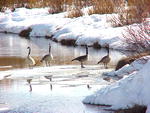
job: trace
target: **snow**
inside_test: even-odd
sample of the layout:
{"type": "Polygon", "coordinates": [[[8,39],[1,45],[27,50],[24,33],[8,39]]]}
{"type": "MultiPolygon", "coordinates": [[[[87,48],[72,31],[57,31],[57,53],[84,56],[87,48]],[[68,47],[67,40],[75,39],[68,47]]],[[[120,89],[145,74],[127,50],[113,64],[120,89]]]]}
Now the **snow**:
{"type": "Polygon", "coordinates": [[[147,108],[146,113],[150,113],[150,105],[148,105],[147,108]]]}
{"type": "MultiPolygon", "coordinates": [[[[150,85],[150,78],[149,74],[150,70],[150,56],[146,57],[144,57],[132,63],[131,65],[137,67],[136,70],[126,76],[125,76],[120,80],[112,84],[102,88],[93,94],[86,97],[83,101],[85,103],[93,104],[97,104],[112,105],[111,108],[114,109],[125,108],[134,106],[135,104],[142,105],[146,105],[146,106],[150,104],[150,99],[149,97],[150,91],[148,86],[150,85]],[[142,59],[144,60],[143,64],[141,64],[142,59]],[[148,60],[145,60],[146,59],[148,60]]],[[[129,70],[130,73],[130,69],[128,68],[125,69],[129,70]]],[[[124,67],[129,67],[130,66],[126,66],[124,67]]]]}
{"type": "Polygon", "coordinates": [[[122,34],[124,31],[125,27],[121,27],[115,28],[111,27],[110,24],[107,19],[107,18],[113,14],[111,14],[105,15],[107,14],[100,15],[96,14],[90,15],[85,15],[81,17],[75,18],[65,18],[66,12],[57,14],[48,14],[48,8],[43,8],[37,9],[39,8],[29,9],[23,8],[19,8],[14,11],[16,12],[10,12],[0,13],[0,32],[4,32],[6,31],[11,33],[15,33],[19,34],[21,31],[30,27],[32,28],[32,30],[30,34],[30,36],[53,36],[57,41],[61,41],[63,39],[72,39],[76,40],[76,44],[79,45],[92,45],[96,42],[103,46],[107,43],[109,43],[111,48],[120,49],[125,49],[125,48],[122,43],[122,34]]]}

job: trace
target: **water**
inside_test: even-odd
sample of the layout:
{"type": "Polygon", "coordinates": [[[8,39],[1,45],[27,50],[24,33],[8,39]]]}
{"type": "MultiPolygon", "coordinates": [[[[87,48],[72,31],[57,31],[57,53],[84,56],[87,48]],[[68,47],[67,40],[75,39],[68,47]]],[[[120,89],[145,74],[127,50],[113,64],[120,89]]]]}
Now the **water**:
{"type": "Polygon", "coordinates": [[[33,91],[29,93],[29,87],[26,81],[22,80],[18,81],[12,80],[4,80],[0,82],[1,87],[0,88],[1,94],[0,99],[2,104],[3,102],[5,106],[5,110],[0,109],[0,113],[112,113],[102,110],[107,107],[90,105],[86,105],[82,103],[83,98],[87,95],[90,94],[97,89],[101,87],[100,86],[92,85],[92,89],[88,89],[86,85],[80,85],[74,86],[63,84],[53,84],[51,89],[50,84],[47,82],[42,82],[44,81],[38,82],[34,81],[32,84],[33,91]]]}
{"type": "MultiPolygon", "coordinates": [[[[28,53],[27,47],[30,46],[32,50],[31,52],[31,56],[32,56],[39,61],[44,55],[48,53],[48,44],[51,43],[52,49],[52,54],[54,58],[54,59],[51,63],[51,65],[70,65],[74,64],[79,65],[81,64],[77,61],[75,61],[71,62],[72,59],[81,55],[84,55],[85,53],[85,47],[71,47],[63,46],[48,39],[42,38],[31,38],[30,40],[23,38],[18,37],[20,36],[9,34],[0,34],[0,65],[3,66],[9,66],[22,68],[24,64],[24,61],[28,53]]],[[[85,64],[91,65],[95,65],[103,56],[107,55],[107,53],[106,49],[96,50],[91,47],[89,47],[89,53],[88,60],[85,64]]],[[[110,50],[110,53],[111,61],[109,64],[110,67],[114,67],[119,59],[123,57],[123,54],[119,52],[114,50],[110,50]]]]}
{"type": "MultiPolygon", "coordinates": [[[[88,60],[85,64],[86,69],[81,69],[78,61],[71,62],[72,59],[78,56],[85,54],[85,47],[71,47],[63,46],[59,44],[44,38],[31,38],[30,40],[22,38],[16,35],[10,34],[0,34],[0,70],[9,70],[17,68],[24,68],[24,61],[26,57],[28,52],[26,48],[29,46],[33,49],[31,55],[38,60],[44,55],[48,53],[48,44],[51,43],[52,48],[52,52],[54,59],[51,64],[51,67],[60,65],[62,71],[58,72],[54,70],[56,76],[50,81],[43,76],[32,80],[30,85],[28,83],[26,79],[20,74],[20,78],[18,79],[12,77],[0,80],[0,113],[112,113],[109,111],[102,110],[107,107],[92,105],[86,105],[82,103],[84,97],[91,94],[95,91],[99,89],[103,86],[109,84],[109,82],[103,80],[100,76],[102,72],[107,71],[113,69],[104,69],[102,65],[95,65],[101,58],[107,54],[107,51],[104,49],[98,50],[92,49],[94,48],[89,47],[89,55],[88,60]],[[32,90],[30,92],[30,86],[31,84],[32,90]],[[69,71],[69,69],[74,70],[75,71],[69,71]]],[[[114,68],[118,60],[124,56],[117,51],[111,50],[110,53],[111,61],[108,68],[114,68]]],[[[41,64],[38,66],[42,66],[45,64],[41,64]]]]}

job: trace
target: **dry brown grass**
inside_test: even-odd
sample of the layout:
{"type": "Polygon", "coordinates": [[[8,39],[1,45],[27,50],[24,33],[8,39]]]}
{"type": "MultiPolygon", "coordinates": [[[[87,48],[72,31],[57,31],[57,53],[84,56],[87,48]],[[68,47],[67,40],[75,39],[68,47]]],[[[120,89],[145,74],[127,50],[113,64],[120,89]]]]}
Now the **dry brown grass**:
{"type": "Polygon", "coordinates": [[[72,11],[68,13],[73,13],[68,15],[75,15],[75,17],[78,16],[82,16],[82,14],[80,10],[81,9],[84,7],[91,6],[93,6],[93,10],[90,10],[89,13],[90,14],[96,13],[101,14],[108,13],[112,13],[114,8],[113,4],[111,0],[38,0],[40,1],[34,0],[24,0],[20,1],[16,0],[1,0],[0,3],[0,8],[4,6],[9,7],[11,7],[15,5],[13,4],[18,4],[16,5],[22,7],[22,4],[28,4],[28,6],[32,8],[35,7],[50,7],[49,12],[50,13],[57,13],[65,11],[69,8],[71,7],[75,7],[76,12],[75,10],[74,12],[72,11]]]}
{"type": "Polygon", "coordinates": [[[83,13],[81,9],[76,7],[77,8],[74,8],[67,12],[67,15],[64,17],[69,18],[73,18],[83,16],[83,13]]]}
{"type": "Polygon", "coordinates": [[[88,14],[109,14],[114,12],[114,4],[112,0],[91,0],[91,3],[93,8],[88,11],[88,14]]]}
{"type": "Polygon", "coordinates": [[[63,0],[49,0],[49,2],[48,3],[50,8],[49,11],[50,14],[59,13],[65,11],[66,11],[66,4],[65,6],[66,2],[63,0]]]}
{"type": "Polygon", "coordinates": [[[88,13],[91,14],[108,14],[120,11],[119,14],[119,18],[112,18],[112,23],[116,24],[116,26],[119,26],[131,24],[136,22],[137,23],[141,22],[143,18],[143,17],[147,16],[147,11],[149,10],[150,12],[150,4],[149,0],[128,0],[129,2],[129,8],[126,10],[120,10],[122,7],[124,3],[124,0],[37,0],[20,0],[22,1],[16,0],[0,0],[0,9],[2,9],[2,7],[14,7],[14,3],[16,7],[24,7],[23,3],[24,4],[28,4],[25,6],[33,8],[38,7],[50,7],[49,9],[49,13],[53,14],[55,13],[59,13],[65,11],[66,11],[71,7],[75,7],[74,9],[70,10],[69,11],[68,17],[72,18],[73,17],[78,17],[83,15],[83,12],[82,14],[81,9],[88,6],[92,6],[94,8],[89,9],[88,13]]]}
{"type": "Polygon", "coordinates": [[[128,3],[128,7],[126,8],[121,8],[117,11],[119,11],[117,14],[119,15],[117,16],[110,17],[112,18],[108,20],[112,23],[112,26],[117,27],[123,26],[125,25],[129,25],[135,23],[139,23],[143,22],[144,19],[150,16],[150,4],[149,0],[138,0],[140,1],[134,0],[127,0],[129,1],[128,3]]]}
{"type": "Polygon", "coordinates": [[[16,6],[22,7],[22,5],[28,3],[28,4],[32,1],[34,0],[28,0],[30,1],[26,0],[0,0],[0,8],[5,7],[11,7],[15,5],[16,6]]]}
{"type": "Polygon", "coordinates": [[[148,0],[138,0],[140,1],[134,0],[129,0],[129,4],[128,2],[129,7],[130,7],[135,10],[132,11],[135,11],[131,13],[132,16],[139,21],[142,21],[144,17],[145,18],[149,16],[150,16],[150,6],[149,8],[150,4],[150,1],[148,0]]]}

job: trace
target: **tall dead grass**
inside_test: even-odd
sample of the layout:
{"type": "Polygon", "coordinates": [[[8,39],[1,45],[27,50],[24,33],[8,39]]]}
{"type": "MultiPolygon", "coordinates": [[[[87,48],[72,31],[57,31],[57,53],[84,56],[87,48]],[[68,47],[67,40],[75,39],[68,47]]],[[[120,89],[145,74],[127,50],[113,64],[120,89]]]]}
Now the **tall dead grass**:
{"type": "Polygon", "coordinates": [[[119,8],[121,9],[117,11],[120,11],[116,13],[119,15],[115,16],[112,16],[111,19],[108,20],[112,23],[112,26],[117,27],[123,26],[125,25],[129,25],[135,23],[139,23],[143,22],[144,19],[150,16],[150,1],[148,0],[128,0],[128,6],[123,8],[119,8]]]}
{"type": "Polygon", "coordinates": [[[84,15],[81,9],[76,7],[74,8],[70,9],[72,10],[67,11],[67,15],[64,17],[68,18],[72,18],[79,17],[84,15]]]}
{"type": "Polygon", "coordinates": [[[55,13],[59,13],[65,11],[66,11],[66,1],[62,0],[49,0],[49,4],[50,10],[49,8],[49,13],[54,14],[55,13]]]}
{"type": "Polygon", "coordinates": [[[88,6],[93,6],[93,9],[91,10],[89,10],[89,14],[95,14],[93,13],[101,14],[108,13],[112,13],[114,9],[114,5],[112,1],[113,0],[37,0],[39,1],[35,0],[21,0],[23,1],[15,0],[0,0],[0,7],[7,6],[5,7],[10,7],[11,5],[11,8],[14,4],[18,4],[16,5],[21,6],[20,4],[28,4],[28,6],[32,7],[30,8],[37,7],[50,7],[49,12],[50,13],[57,13],[65,11],[67,11],[69,7],[70,10],[70,7],[76,7],[72,9],[71,13],[72,12],[73,14],[71,15],[81,15],[81,11],[78,10],[88,6]],[[72,11],[75,10],[77,11],[72,11]],[[77,14],[78,13],[80,14],[77,14]]]}
{"type": "Polygon", "coordinates": [[[88,14],[90,15],[93,14],[107,14],[115,12],[114,11],[114,4],[112,0],[91,0],[91,3],[93,8],[89,10],[88,14]]]}
{"type": "Polygon", "coordinates": [[[88,14],[105,14],[118,13],[119,16],[117,18],[113,16],[111,20],[114,26],[119,26],[128,25],[134,23],[140,23],[144,17],[145,18],[147,15],[146,11],[150,10],[150,4],[149,0],[128,0],[128,6],[125,10],[123,7],[124,3],[124,0],[37,0],[0,0],[0,9],[3,7],[13,7],[15,3],[16,5],[20,7],[25,6],[21,4],[26,4],[30,7],[32,8],[39,7],[50,7],[49,9],[49,13],[59,13],[64,11],[68,11],[69,12],[68,17],[76,17],[81,16],[83,15],[81,11],[82,8],[89,6],[93,7],[89,9],[88,14]],[[72,10],[67,10],[70,9],[72,10]]]}
{"type": "Polygon", "coordinates": [[[37,1],[33,0],[0,0],[0,7],[11,7],[15,5],[19,5],[29,3],[27,4],[35,2],[37,1]]]}

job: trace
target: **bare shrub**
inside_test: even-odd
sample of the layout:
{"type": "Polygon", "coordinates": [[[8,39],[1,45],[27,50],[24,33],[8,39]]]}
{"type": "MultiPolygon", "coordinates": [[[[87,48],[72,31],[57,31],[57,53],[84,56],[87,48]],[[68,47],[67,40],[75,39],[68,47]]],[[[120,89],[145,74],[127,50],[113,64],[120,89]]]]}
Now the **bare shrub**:
{"type": "Polygon", "coordinates": [[[142,23],[144,24],[141,24],[134,26],[127,27],[126,32],[126,34],[123,34],[124,38],[124,40],[123,41],[128,44],[127,48],[128,50],[132,50],[141,53],[139,52],[148,51],[150,50],[150,24],[149,24],[150,22],[148,22],[149,25],[142,23]]]}

